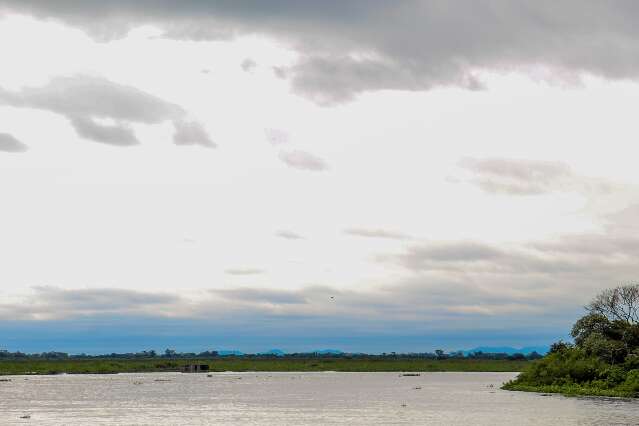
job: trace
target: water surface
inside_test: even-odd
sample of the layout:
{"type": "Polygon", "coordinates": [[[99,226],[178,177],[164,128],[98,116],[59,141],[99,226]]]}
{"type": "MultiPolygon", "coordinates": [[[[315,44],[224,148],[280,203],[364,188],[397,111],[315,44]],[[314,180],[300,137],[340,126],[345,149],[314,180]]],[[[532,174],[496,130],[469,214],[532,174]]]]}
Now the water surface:
{"type": "Polygon", "coordinates": [[[10,382],[0,382],[0,425],[34,424],[49,425],[226,425],[244,424],[275,425],[626,425],[639,425],[639,401],[599,398],[570,398],[499,390],[500,384],[514,377],[517,373],[423,373],[418,377],[404,377],[396,373],[214,373],[211,378],[204,374],[158,373],[136,374],[98,375],[12,376],[10,382]],[[27,414],[30,419],[20,419],[27,414]]]}

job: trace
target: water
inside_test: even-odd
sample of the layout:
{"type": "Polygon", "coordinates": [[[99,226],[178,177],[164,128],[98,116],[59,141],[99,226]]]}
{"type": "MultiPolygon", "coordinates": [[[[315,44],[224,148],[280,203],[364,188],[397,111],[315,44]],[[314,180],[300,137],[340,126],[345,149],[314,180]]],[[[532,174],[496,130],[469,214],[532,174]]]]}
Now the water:
{"type": "Polygon", "coordinates": [[[216,373],[209,377],[205,374],[158,373],[146,374],[34,376],[12,376],[10,382],[0,382],[0,425],[233,425],[551,425],[639,425],[639,401],[599,398],[571,398],[499,390],[499,384],[514,377],[517,373],[423,373],[418,377],[402,377],[397,373],[216,373]],[[25,415],[30,415],[30,419],[20,419],[25,415]]]}

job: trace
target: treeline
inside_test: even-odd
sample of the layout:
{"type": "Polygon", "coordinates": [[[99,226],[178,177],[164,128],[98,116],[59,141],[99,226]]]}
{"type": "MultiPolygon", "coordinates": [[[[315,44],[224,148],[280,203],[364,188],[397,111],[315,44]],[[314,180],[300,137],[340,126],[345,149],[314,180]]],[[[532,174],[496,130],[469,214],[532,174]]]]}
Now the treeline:
{"type": "Polygon", "coordinates": [[[446,353],[442,350],[438,350],[432,353],[428,352],[422,353],[394,353],[396,352],[377,354],[328,352],[305,352],[285,354],[264,353],[260,354],[245,354],[218,352],[214,350],[201,352],[178,352],[172,349],[166,349],[163,353],[158,353],[154,350],[143,351],[134,353],[114,353],[97,355],[79,354],[70,354],[62,352],[50,352],[34,353],[10,352],[6,350],[0,350],[0,360],[9,360],[32,359],[38,360],[111,359],[208,359],[236,357],[246,359],[297,359],[316,358],[339,359],[397,359],[401,360],[410,359],[440,360],[453,359],[511,360],[516,361],[535,360],[543,357],[535,351],[527,355],[520,353],[511,354],[503,353],[488,353],[480,351],[465,354],[460,351],[446,353]]]}
{"type": "Polygon", "coordinates": [[[597,296],[586,308],[587,314],[575,323],[570,333],[575,343],[558,342],[552,345],[547,356],[532,364],[513,381],[506,384],[504,389],[529,391],[556,392],[572,394],[639,397],[639,283],[606,290],[597,296]]]}

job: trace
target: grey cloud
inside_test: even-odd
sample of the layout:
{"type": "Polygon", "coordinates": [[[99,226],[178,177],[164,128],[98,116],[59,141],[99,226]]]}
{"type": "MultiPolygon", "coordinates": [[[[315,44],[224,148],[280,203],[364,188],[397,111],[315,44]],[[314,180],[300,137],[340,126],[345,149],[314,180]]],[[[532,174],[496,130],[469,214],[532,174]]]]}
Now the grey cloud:
{"type": "Polygon", "coordinates": [[[83,138],[112,145],[123,146],[129,146],[138,144],[139,142],[133,130],[127,124],[119,125],[100,125],[90,118],[77,116],[71,118],[70,122],[78,134],[83,138]]]}
{"type": "Polygon", "coordinates": [[[28,146],[10,134],[4,133],[0,133],[0,151],[4,152],[13,153],[20,153],[28,151],[28,146]]]}
{"type": "Polygon", "coordinates": [[[279,230],[274,234],[278,237],[291,240],[295,240],[304,239],[304,237],[294,232],[285,230],[279,230]]]}
{"type": "Polygon", "coordinates": [[[307,301],[302,292],[268,289],[262,289],[246,287],[240,287],[242,288],[210,290],[212,293],[226,299],[235,301],[259,303],[282,304],[305,304],[307,301]]]}
{"type": "Polygon", "coordinates": [[[130,125],[134,123],[157,124],[166,121],[174,121],[177,130],[175,143],[189,143],[212,144],[202,127],[195,123],[184,122],[186,112],[180,107],[133,87],[119,84],[103,78],[83,75],[78,76],[53,78],[47,85],[39,87],[26,87],[19,91],[8,91],[0,88],[0,103],[21,108],[31,108],[44,110],[59,114],[69,119],[74,128],[82,137],[99,142],[122,146],[134,145],[138,142],[130,125]],[[110,120],[116,123],[105,125],[95,120],[110,120]]]}
{"type": "MultiPolygon", "coordinates": [[[[505,255],[502,251],[485,244],[474,242],[460,242],[439,242],[410,246],[403,253],[390,258],[408,269],[416,271],[424,271],[467,267],[471,264],[475,263],[491,262],[502,259],[505,255]]],[[[381,256],[380,260],[388,260],[388,258],[381,256]]]]}
{"type": "Polygon", "coordinates": [[[257,67],[257,63],[253,60],[249,58],[245,58],[240,65],[243,71],[247,72],[251,72],[257,67]]]}
{"type": "Polygon", "coordinates": [[[265,271],[261,269],[253,268],[233,268],[225,270],[225,273],[231,275],[255,275],[264,273],[265,271]]]}
{"type": "Polygon", "coordinates": [[[516,195],[537,195],[557,191],[604,191],[608,189],[604,183],[576,176],[566,164],[558,162],[526,160],[499,158],[487,158],[483,159],[465,158],[459,162],[459,165],[469,171],[472,175],[470,182],[476,185],[483,190],[490,193],[516,195]]]}
{"type": "Polygon", "coordinates": [[[291,151],[282,151],[279,155],[280,160],[289,166],[296,169],[312,171],[323,171],[329,168],[327,163],[322,159],[312,154],[298,150],[293,150],[291,151]]]}
{"type": "Polygon", "coordinates": [[[110,288],[84,289],[65,289],[57,287],[41,286],[33,288],[33,293],[25,300],[17,304],[0,304],[0,318],[13,319],[41,320],[110,314],[138,314],[160,316],[164,315],[163,307],[170,306],[174,307],[182,302],[180,297],[175,295],[155,292],[147,292],[110,288]]]}
{"type": "Polygon", "coordinates": [[[404,234],[397,232],[381,229],[352,228],[344,229],[344,233],[348,235],[361,237],[374,238],[392,239],[399,240],[405,240],[411,238],[404,234]]]}
{"type": "Polygon", "coordinates": [[[28,87],[16,92],[0,90],[0,102],[16,107],[33,108],[51,111],[69,117],[85,116],[151,124],[180,118],[186,113],[182,108],[135,88],[115,83],[103,78],[84,75],[53,78],[47,85],[40,87],[28,87]]]}
{"type": "Polygon", "coordinates": [[[173,138],[175,145],[198,145],[211,148],[217,147],[216,145],[202,125],[197,122],[188,122],[179,120],[174,122],[174,125],[176,130],[173,138]]]}
{"type": "Polygon", "coordinates": [[[278,69],[290,78],[295,89],[321,103],[328,104],[350,99],[362,91],[390,89],[423,90],[442,85],[453,85],[474,89],[480,88],[482,83],[473,75],[476,70],[524,70],[544,66],[573,78],[589,73],[615,79],[636,79],[639,75],[639,30],[635,24],[639,16],[639,5],[633,0],[586,2],[580,0],[550,1],[479,0],[471,2],[460,0],[403,0],[392,2],[377,0],[316,1],[312,0],[275,0],[266,2],[257,0],[157,2],[152,0],[131,2],[126,0],[98,1],[1,0],[0,10],[29,13],[42,18],[54,18],[81,27],[100,38],[117,37],[136,25],[153,24],[164,28],[167,36],[200,40],[226,38],[244,34],[266,35],[283,41],[300,52],[300,62],[287,70],[278,69]]]}

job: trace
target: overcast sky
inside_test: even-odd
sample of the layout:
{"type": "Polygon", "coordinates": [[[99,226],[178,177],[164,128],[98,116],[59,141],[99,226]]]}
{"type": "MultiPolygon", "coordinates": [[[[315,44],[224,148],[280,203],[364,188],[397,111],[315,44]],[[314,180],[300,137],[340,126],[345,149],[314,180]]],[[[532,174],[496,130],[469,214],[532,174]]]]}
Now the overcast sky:
{"type": "Polygon", "coordinates": [[[421,351],[489,345],[544,345],[564,336],[584,305],[598,290],[639,279],[639,169],[637,165],[636,101],[639,97],[639,4],[633,1],[578,1],[296,0],[142,1],[0,0],[0,330],[0,348],[28,350],[108,351],[174,347],[179,350],[234,349],[253,351],[276,347],[286,350],[421,351]]]}

